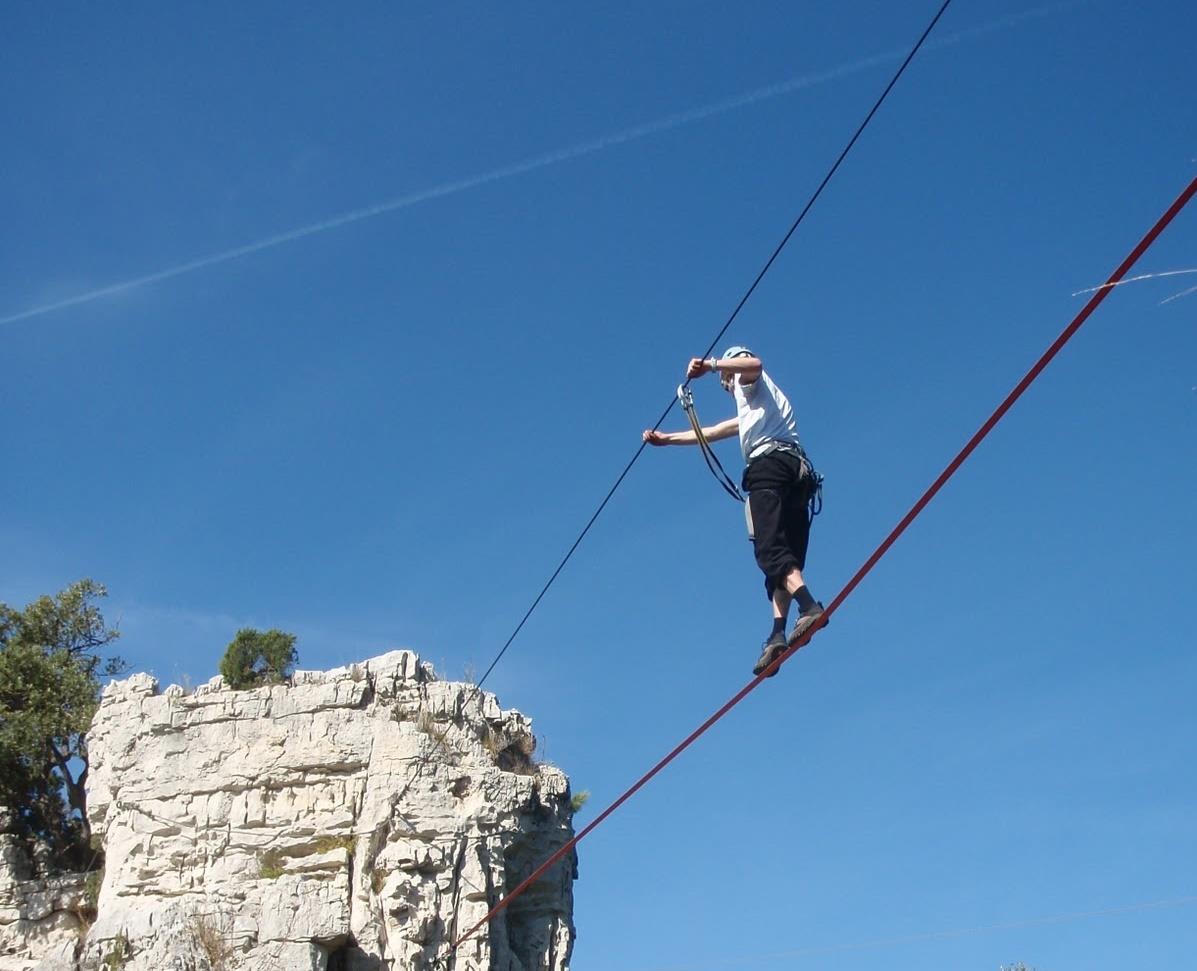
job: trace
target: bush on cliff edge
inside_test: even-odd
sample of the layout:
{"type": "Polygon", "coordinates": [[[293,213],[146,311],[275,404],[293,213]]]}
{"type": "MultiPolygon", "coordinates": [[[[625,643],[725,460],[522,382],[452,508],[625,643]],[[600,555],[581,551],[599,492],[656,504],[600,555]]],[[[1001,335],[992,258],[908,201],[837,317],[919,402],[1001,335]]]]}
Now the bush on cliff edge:
{"type": "Polygon", "coordinates": [[[220,673],[232,688],[240,690],[267,684],[281,683],[292,675],[297,659],[295,647],[296,636],[277,629],[262,632],[252,628],[242,628],[228,646],[220,664],[220,673]]]}

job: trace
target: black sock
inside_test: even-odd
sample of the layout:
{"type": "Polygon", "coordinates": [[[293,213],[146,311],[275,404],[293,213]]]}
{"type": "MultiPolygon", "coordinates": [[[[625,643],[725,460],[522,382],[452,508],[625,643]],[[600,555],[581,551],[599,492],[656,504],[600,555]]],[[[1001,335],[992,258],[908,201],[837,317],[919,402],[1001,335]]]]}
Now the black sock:
{"type": "Polygon", "coordinates": [[[774,618],[772,634],[779,634],[784,632],[787,621],[787,616],[783,616],[774,618]]]}
{"type": "Polygon", "coordinates": [[[814,605],[815,601],[804,583],[792,596],[798,604],[800,612],[804,612],[814,605]]]}

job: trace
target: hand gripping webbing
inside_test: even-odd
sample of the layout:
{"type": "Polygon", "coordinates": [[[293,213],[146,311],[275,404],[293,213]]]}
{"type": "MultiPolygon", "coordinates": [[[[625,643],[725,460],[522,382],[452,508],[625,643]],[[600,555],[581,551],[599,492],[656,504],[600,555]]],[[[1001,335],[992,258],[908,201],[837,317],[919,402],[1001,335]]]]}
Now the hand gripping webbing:
{"type": "Polygon", "coordinates": [[[696,413],[692,393],[686,385],[682,384],[677,387],[677,397],[690,422],[706,464],[724,491],[736,501],[745,502],[745,497],[734,481],[726,472],[713,451],[709,442],[704,434],[696,413]]]}

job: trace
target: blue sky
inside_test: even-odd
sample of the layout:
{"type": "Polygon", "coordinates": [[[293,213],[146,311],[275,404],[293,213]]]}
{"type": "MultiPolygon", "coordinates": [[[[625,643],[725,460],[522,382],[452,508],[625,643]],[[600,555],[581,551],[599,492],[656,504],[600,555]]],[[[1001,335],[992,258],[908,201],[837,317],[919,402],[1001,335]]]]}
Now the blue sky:
{"type": "MultiPolygon", "coordinates": [[[[410,646],[452,678],[485,668],[669,398],[688,356],[702,352],[934,10],[928,6],[851,1],[840,4],[361,5],[350,13],[298,4],[13,8],[0,61],[6,177],[0,185],[0,338],[3,348],[0,600],[18,604],[87,575],[108,584],[124,655],[165,680],[206,680],[239,625],[279,626],[298,633],[302,667],[325,667],[410,646]]],[[[580,846],[575,968],[993,969],[1021,959],[1043,971],[1180,966],[1197,947],[1192,868],[1197,850],[1193,625],[1197,403],[1197,295],[1160,304],[1197,281],[1183,275],[1120,287],[807,650],[580,846]]],[[[727,337],[755,348],[795,404],[804,441],[829,481],[807,572],[816,596],[831,598],[1047,344],[1192,176],[1197,153],[1190,3],[981,4],[958,0],[727,337]]],[[[741,518],[688,449],[646,453],[487,685],[535,718],[543,755],[593,794],[586,821],[745,682],[769,624],[741,518]]],[[[1197,209],[1182,214],[1136,271],[1197,268],[1197,209]]],[[[713,422],[728,406],[715,384],[696,385],[699,413],[713,422]]]]}

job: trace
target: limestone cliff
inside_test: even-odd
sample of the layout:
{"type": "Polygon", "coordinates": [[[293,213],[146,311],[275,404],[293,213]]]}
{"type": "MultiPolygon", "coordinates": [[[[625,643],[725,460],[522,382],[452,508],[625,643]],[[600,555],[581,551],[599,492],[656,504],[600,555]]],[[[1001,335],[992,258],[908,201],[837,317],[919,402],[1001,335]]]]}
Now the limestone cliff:
{"type": "MultiPolygon", "coordinates": [[[[0,806],[0,971],[23,971],[38,964],[47,955],[73,954],[77,943],[85,932],[86,924],[83,914],[86,899],[85,876],[81,874],[65,874],[50,878],[35,878],[23,845],[13,833],[8,811],[0,806]]],[[[72,966],[68,961],[48,957],[45,967],[72,966]]]]}
{"type": "Polygon", "coordinates": [[[572,860],[562,864],[453,955],[448,943],[482,917],[496,900],[572,836],[569,782],[560,770],[533,763],[531,724],[520,712],[502,711],[493,695],[464,684],[436,681],[430,667],[406,650],[329,672],[297,672],[292,684],[233,692],[218,677],[189,695],[175,685],[160,694],[153,678],[141,674],[108,686],[90,733],[89,817],[107,857],[93,921],[81,943],[63,941],[42,960],[41,968],[216,971],[238,969],[325,971],[446,968],[461,971],[556,971],[567,968],[572,947],[572,860]]]}

